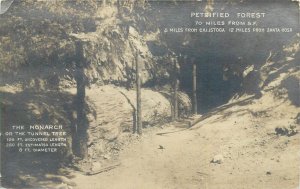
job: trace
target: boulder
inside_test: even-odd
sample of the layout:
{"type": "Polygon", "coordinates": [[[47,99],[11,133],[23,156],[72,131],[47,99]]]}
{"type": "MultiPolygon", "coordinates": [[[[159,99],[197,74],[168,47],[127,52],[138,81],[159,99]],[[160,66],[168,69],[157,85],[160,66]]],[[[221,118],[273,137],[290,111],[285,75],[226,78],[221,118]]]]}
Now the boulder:
{"type": "Polygon", "coordinates": [[[215,156],[214,156],[212,160],[211,159],[211,163],[220,164],[222,164],[224,162],[224,158],[223,155],[219,154],[215,156]]]}

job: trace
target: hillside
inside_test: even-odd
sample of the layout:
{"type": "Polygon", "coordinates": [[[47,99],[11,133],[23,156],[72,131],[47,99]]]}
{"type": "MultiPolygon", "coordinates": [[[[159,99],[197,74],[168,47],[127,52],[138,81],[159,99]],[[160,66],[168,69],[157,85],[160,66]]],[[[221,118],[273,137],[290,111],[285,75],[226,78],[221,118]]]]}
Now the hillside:
{"type": "MultiPolygon", "coordinates": [[[[61,176],[55,176],[50,173],[37,182],[33,182],[31,186],[42,186],[48,188],[85,188],[140,189],[152,189],[199,188],[237,188],[250,189],[254,188],[293,189],[299,187],[299,156],[298,152],[300,147],[299,128],[299,82],[300,78],[299,61],[299,36],[295,36],[291,43],[285,46],[282,50],[275,52],[266,60],[266,65],[259,70],[255,70],[263,77],[260,90],[261,96],[245,94],[207,113],[196,119],[198,123],[189,128],[187,124],[180,122],[166,123],[159,127],[147,128],[142,137],[123,135],[119,136],[120,146],[116,146],[118,154],[105,154],[105,160],[101,164],[97,163],[92,166],[85,164],[85,171],[75,171],[70,168],[60,169],[61,176]],[[95,175],[85,175],[91,171],[95,171],[95,175]]],[[[89,97],[97,108],[105,108],[106,113],[101,116],[109,116],[112,108],[122,107],[125,99],[106,106],[101,101],[112,97],[112,91],[123,91],[131,99],[130,94],[122,89],[114,88],[113,90],[108,86],[104,88],[94,89],[88,92],[89,97]],[[99,98],[98,91],[104,96],[109,95],[104,98],[99,98]]],[[[145,91],[145,95],[152,96],[150,91],[145,91]]],[[[160,98],[156,96],[155,101],[159,102],[160,98]]],[[[150,99],[144,104],[151,105],[147,102],[155,99],[150,99]]],[[[156,120],[150,116],[150,120],[156,120]]]]}
{"type": "MultiPolygon", "coordinates": [[[[228,0],[218,3],[212,0],[204,1],[158,1],[82,0],[43,1],[16,1],[8,12],[0,16],[0,70],[1,166],[0,185],[7,188],[94,189],[174,189],[178,188],[197,189],[258,188],[293,189],[299,187],[300,107],[300,35],[296,29],[288,33],[230,33],[180,33],[162,32],[169,27],[193,27],[195,22],[188,16],[193,11],[227,11],[233,14],[239,11],[265,11],[267,3],[256,0],[228,0]],[[38,124],[62,125],[61,131],[65,132],[66,146],[59,148],[58,153],[19,153],[23,143],[16,142],[17,148],[10,148],[12,138],[7,139],[16,126],[25,126],[24,132],[30,131],[29,126],[38,124]],[[137,118],[137,75],[141,80],[141,102],[142,136],[136,133],[137,118]],[[178,99],[178,120],[173,120],[176,104],[178,99]],[[191,112],[196,107],[198,111],[191,112]]],[[[284,20],[286,27],[298,28],[298,7],[280,0],[271,0],[273,6],[268,8],[268,17],[259,24],[281,25],[284,20]],[[290,15],[291,19],[281,20],[283,15],[290,15]]],[[[47,134],[46,139],[53,137],[47,134]]],[[[25,133],[21,140],[27,137],[25,133]]]]}
{"type": "Polygon", "coordinates": [[[95,188],[96,184],[106,188],[137,188],[158,188],[200,188],[248,188],[293,189],[299,187],[299,153],[300,144],[299,131],[300,127],[299,122],[300,116],[299,112],[300,92],[299,83],[300,79],[299,60],[299,35],[281,51],[274,54],[281,54],[281,57],[271,56],[266,65],[259,71],[268,74],[262,87],[262,96],[258,98],[247,95],[217,108],[209,113],[202,116],[197,124],[191,128],[181,129],[185,125],[168,124],[162,129],[151,130],[136,143],[123,151],[120,156],[121,165],[113,170],[92,176],[85,176],[77,172],[73,181],[77,184],[76,188],[95,188]]]}

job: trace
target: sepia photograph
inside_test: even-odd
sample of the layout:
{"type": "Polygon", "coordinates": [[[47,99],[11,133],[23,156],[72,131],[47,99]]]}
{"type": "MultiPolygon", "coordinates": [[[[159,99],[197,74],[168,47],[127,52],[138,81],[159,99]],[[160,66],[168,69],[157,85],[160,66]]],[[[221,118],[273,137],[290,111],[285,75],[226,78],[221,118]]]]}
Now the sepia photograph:
{"type": "Polygon", "coordinates": [[[300,189],[300,0],[0,0],[0,189],[300,189]]]}

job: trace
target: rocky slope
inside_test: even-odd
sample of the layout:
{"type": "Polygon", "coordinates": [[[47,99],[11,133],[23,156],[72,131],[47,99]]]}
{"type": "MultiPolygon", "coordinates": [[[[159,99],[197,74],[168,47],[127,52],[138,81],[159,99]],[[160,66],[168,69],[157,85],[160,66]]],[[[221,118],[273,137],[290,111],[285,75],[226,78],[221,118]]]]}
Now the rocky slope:
{"type": "Polygon", "coordinates": [[[131,87],[135,73],[135,56],[139,50],[139,62],[142,67],[142,72],[143,84],[152,79],[161,77],[156,72],[159,66],[148,48],[147,41],[157,41],[158,30],[154,27],[148,30],[144,26],[147,21],[142,13],[146,5],[139,1],[126,3],[123,2],[111,1],[105,3],[100,1],[90,0],[84,3],[77,1],[25,1],[16,2],[14,6],[5,15],[1,16],[0,44],[1,63],[1,71],[4,77],[2,78],[1,83],[21,83],[26,87],[39,88],[44,89],[70,86],[74,80],[74,62],[78,61],[75,55],[75,41],[82,41],[84,50],[83,49],[86,65],[86,75],[90,83],[96,83],[101,85],[111,83],[131,87]]]}
{"type": "Polygon", "coordinates": [[[299,43],[299,36],[295,36],[292,42],[279,51],[273,52],[261,69],[256,71],[261,74],[261,96],[249,95],[244,95],[237,99],[233,99],[228,103],[215,109],[209,113],[202,116],[197,124],[191,128],[182,129],[183,125],[169,124],[163,129],[157,129],[147,133],[138,142],[121,152],[120,159],[121,165],[112,170],[93,176],[85,176],[78,172],[72,180],[78,185],[73,188],[94,188],[99,185],[105,188],[142,188],[146,189],[157,188],[203,188],[217,189],[222,188],[253,189],[251,188],[293,189],[299,187],[299,150],[300,144],[299,131],[300,127],[299,100],[300,96],[299,43]]]}

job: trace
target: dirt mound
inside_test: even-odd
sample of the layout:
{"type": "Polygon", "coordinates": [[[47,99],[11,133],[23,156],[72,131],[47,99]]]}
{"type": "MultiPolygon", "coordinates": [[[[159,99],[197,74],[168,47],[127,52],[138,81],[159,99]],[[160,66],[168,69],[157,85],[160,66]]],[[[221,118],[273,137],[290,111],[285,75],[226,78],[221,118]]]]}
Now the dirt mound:
{"type": "MultiPolygon", "coordinates": [[[[108,86],[96,87],[96,86],[87,91],[87,95],[90,103],[92,103],[95,108],[96,115],[90,114],[86,116],[89,118],[89,131],[88,129],[89,137],[89,157],[92,162],[100,162],[105,159],[110,159],[117,155],[122,147],[122,143],[127,142],[122,140],[122,135],[126,136],[131,134],[133,130],[133,124],[135,115],[136,103],[136,91],[113,86],[108,86]]],[[[142,113],[143,127],[146,128],[157,124],[161,125],[166,122],[170,121],[171,113],[171,101],[159,92],[148,89],[142,89],[142,113]]],[[[190,101],[186,94],[180,93],[179,99],[179,106],[182,107],[180,113],[185,114],[191,110],[190,101]]]]}

